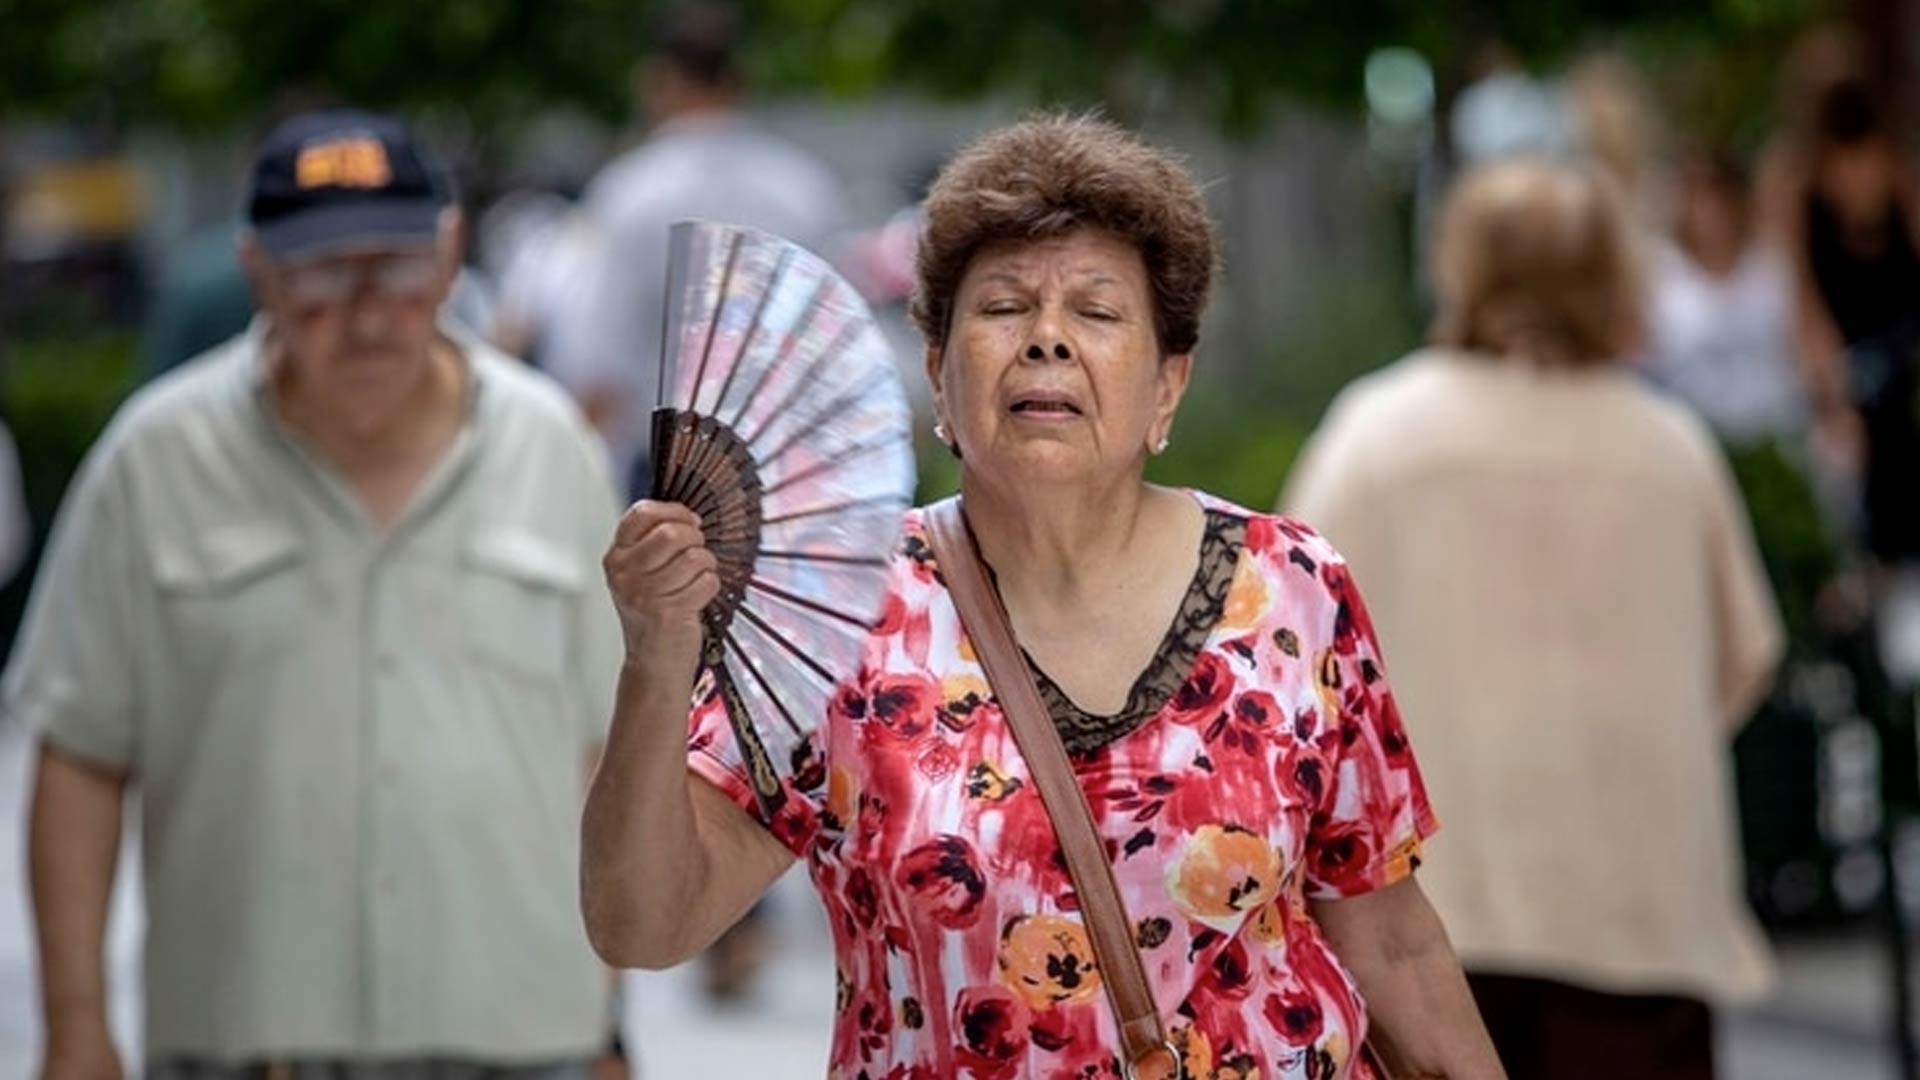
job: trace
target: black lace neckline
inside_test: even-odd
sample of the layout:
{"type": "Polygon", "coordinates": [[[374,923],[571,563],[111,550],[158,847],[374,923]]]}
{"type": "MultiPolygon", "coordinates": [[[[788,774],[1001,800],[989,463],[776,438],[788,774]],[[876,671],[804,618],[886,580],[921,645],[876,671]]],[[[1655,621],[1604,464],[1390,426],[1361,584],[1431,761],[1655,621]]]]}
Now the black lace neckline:
{"type": "Polygon", "coordinates": [[[1205,643],[1221,619],[1244,544],[1246,522],[1242,517],[1208,508],[1196,571],[1181,605],[1155,653],[1131,687],[1124,708],[1112,714],[1096,714],[1079,707],[1022,648],[1022,653],[1033,675],[1041,697],[1070,755],[1088,756],[1132,732],[1158,713],[1187,680],[1205,643]]]}

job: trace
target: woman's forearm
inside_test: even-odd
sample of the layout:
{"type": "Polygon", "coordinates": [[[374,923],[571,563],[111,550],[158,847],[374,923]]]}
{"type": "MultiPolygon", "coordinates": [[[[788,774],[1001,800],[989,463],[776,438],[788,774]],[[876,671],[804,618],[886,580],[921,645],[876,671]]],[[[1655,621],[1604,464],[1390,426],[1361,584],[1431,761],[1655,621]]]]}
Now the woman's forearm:
{"type": "Polygon", "coordinates": [[[770,833],[713,786],[687,771],[686,729],[691,677],[674,667],[664,671],[630,659],[621,672],[612,724],[583,814],[581,903],[590,941],[603,960],[617,967],[665,968],[689,958],[731,926],[793,862],[793,856],[770,833]]]}
{"type": "Polygon", "coordinates": [[[613,721],[584,807],[581,854],[582,909],[590,941],[606,962],[619,967],[665,967],[680,960],[689,931],[682,923],[702,891],[708,868],[703,845],[692,841],[697,835],[685,757],[685,721],[690,693],[675,680],[650,672],[629,659],[620,672],[613,721]]]}
{"type": "Polygon", "coordinates": [[[1433,1077],[1448,1080],[1504,1080],[1505,1075],[1440,920],[1412,878],[1365,896],[1316,905],[1314,914],[1339,958],[1352,974],[1369,1008],[1371,1039],[1398,1080],[1433,1077]]]}

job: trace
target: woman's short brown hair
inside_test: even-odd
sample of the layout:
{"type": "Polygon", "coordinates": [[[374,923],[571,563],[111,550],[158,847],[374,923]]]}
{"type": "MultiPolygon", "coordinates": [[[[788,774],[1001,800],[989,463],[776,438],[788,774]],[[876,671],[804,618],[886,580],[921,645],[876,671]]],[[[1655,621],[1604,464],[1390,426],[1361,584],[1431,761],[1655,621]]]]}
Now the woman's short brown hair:
{"type": "Polygon", "coordinates": [[[1595,365],[1618,360],[1638,347],[1642,339],[1643,310],[1638,256],[1628,217],[1607,180],[1588,170],[1532,159],[1516,159],[1482,167],[1467,175],[1450,195],[1441,216],[1432,269],[1441,307],[1432,336],[1436,344],[1553,364],[1595,365]]]}
{"type": "Polygon", "coordinates": [[[954,299],[970,261],[981,248],[996,242],[1042,240],[1085,226],[1107,229],[1133,243],[1141,253],[1151,287],[1158,343],[1164,355],[1191,352],[1197,341],[1201,315],[1207,304],[1215,258],[1213,230],[1197,183],[1174,158],[1110,122],[1087,116],[1042,115],[993,132],[961,151],[943,168],[923,203],[924,224],[916,259],[917,285],[910,310],[926,342],[938,347],[947,339],[954,299]]]}

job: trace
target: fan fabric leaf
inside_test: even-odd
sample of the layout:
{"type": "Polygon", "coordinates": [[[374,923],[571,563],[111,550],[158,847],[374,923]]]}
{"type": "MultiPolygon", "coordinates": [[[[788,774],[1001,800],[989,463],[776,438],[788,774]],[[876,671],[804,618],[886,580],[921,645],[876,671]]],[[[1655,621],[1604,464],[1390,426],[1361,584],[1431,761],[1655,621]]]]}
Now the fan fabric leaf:
{"type": "Polygon", "coordinates": [[[684,503],[700,514],[708,545],[719,560],[722,592],[705,612],[707,663],[722,694],[755,790],[769,816],[783,797],[777,780],[805,769],[809,735],[823,719],[834,688],[857,672],[864,642],[885,601],[887,567],[915,481],[909,408],[893,358],[865,302],[824,260],[782,238],[736,226],[691,221],[671,230],[664,351],[653,445],[654,498],[684,503]]]}

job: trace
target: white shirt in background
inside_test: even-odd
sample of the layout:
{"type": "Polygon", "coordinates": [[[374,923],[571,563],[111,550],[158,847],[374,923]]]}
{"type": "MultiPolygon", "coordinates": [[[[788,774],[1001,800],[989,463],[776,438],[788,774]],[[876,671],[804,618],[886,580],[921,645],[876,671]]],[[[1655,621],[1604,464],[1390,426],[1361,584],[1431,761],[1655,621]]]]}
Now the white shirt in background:
{"type": "Polygon", "coordinates": [[[1645,361],[1646,374],[1658,385],[1696,410],[1720,436],[1735,443],[1797,437],[1804,432],[1809,418],[1804,386],[1795,355],[1791,267],[1779,252],[1760,246],[1751,247],[1727,276],[1713,276],[1677,247],[1662,243],[1654,258],[1650,312],[1651,347],[1645,361]]]}
{"type": "Polygon", "coordinates": [[[795,146],[751,127],[740,116],[725,114],[665,123],[643,144],[608,165],[592,183],[581,201],[593,249],[585,254],[578,292],[553,330],[551,351],[546,358],[548,371],[581,400],[615,393],[618,409],[598,421],[608,443],[616,478],[624,481],[643,446],[657,391],[669,227],[682,220],[701,219],[747,226],[774,233],[820,253],[844,222],[839,183],[823,166],[795,146]]]}

